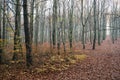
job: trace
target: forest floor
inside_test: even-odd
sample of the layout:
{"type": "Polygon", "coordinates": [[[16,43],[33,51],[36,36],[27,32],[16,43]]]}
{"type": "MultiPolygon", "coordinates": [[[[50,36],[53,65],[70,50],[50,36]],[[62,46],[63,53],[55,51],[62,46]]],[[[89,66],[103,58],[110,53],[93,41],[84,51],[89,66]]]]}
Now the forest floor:
{"type": "Polygon", "coordinates": [[[12,65],[13,67],[9,67],[8,69],[7,65],[5,68],[5,65],[0,65],[0,80],[120,80],[120,39],[116,41],[115,42],[113,45],[111,41],[108,37],[99,47],[97,44],[96,50],[91,50],[89,45],[85,45],[88,47],[85,50],[77,51],[75,54],[83,53],[87,55],[87,58],[84,60],[80,62],[75,63],[77,64],[71,65],[68,69],[61,71],[52,72],[40,73],[34,73],[28,70],[22,68],[25,68],[23,67],[16,67],[16,65],[12,65]],[[14,66],[16,68],[13,68],[14,66]]]}

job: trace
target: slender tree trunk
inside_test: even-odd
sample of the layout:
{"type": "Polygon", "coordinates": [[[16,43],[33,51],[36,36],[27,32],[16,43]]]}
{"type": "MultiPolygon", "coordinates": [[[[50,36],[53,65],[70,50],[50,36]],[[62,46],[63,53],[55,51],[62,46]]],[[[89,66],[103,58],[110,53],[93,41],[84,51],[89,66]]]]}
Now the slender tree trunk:
{"type": "Polygon", "coordinates": [[[30,22],[30,28],[31,40],[31,44],[33,41],[33,24],[34,12],[34,2],[36,1],[32,0],[31,5],[31,9],[30,22]]]}
{"type": "Polygon", "coordinates": [[[62,30],[63,28],[62,33],[62,38],[64,49],[65,54],[66,52],[65,41],[66,41],[65,38],[65,30],[66,24],[66,20],[65,7],[65,2],[63,2],[63,19],[62,17],[63,21],[61,22],[63,22],[63,26],[62,30]]]}
{"type": "Polygon", "coordinates": [[[94,0],[94,33],[93,46],[93,51],[95,49],[96,39],[96,0],[94,0]]]}
{"type": "Polygon", "coordinates": [[[74,2],[75,1],[71,0],[71,6],[69,14],[69,39],[70,45],[70,49],[72,49],[72,45],[73,39],[72,40],[73,36],[73,10],[74,2]]]}
{"type": "Polygon", "coordinates": [[[60,8],[60,3],[59,5],[59,12],[58,17],[59,17],[58,21],[59,25],[57,27],[57,39],[58,37],[57,45],[58,51],[58,55],[60,55],[60,32],[62,24],[61,20],[60,22],[61,18],[60,13],[61,13],[60,8]]]}
{"type": "MultiPolygon", "coordinates": [[[[5,35],[6,33],[5,32],[6,32],[6,19],[5,19],[5,15],[6,15],[5,10],[6,10],[6,1],[5,0],[3,1],[3,18],[0,18],[0,29],[3,29],[3,32],[1,32],[2,30],[0,30],[0,42],[1,44],[0,44],[0,63],[4,63],[4,56],[3,55],[4,55],[4,47],[5,47],[5,35]],[[2,26],[1,26],[1,21],[2,21],[2,19],[3,19],[2,26]],[[2,27],[3,26],[3,27],[2,27]]],[[[0,5],[0,9],[2,9],[2,6],[0,5]]],[[[1,12],[0,13],[1,14],[1,12]]],[[[2,2],[2,1],[1,2],[2,2]]],[[[1,11],[1,10],[0,10],[1,11]]],[[[1,15],[0,15],[1,16],[1,15]]]]}
{"type": "Polygon", "coordinates": [[[2,41],[2,24],[1,26],[2,17],[1,16],[2,16],[1,12],[2,14],[2,9],[1,11],[2,6],[1,5],[2,5],[2,1],[0,1],[0,64],[3,62],[3,55],[2,57],[3,52],[2,41]]]}
{"type": "Polygon", "coordinates": [[[13,60],[18,60],[18,55],[20,51],[21,45],[20,41],[21,43],[20,37],[20,5],[19,7],[20,3],[20,0],[16,0],[16,4],[17,2],[16,7],[15,21],[15,26],[14,39],[14,49],[13,60]]]}
{"type": "Polygon", "coordinates": [[[99,5],[99,0],[98,3],[98,14],[97,18],[98,24],[98,45],[101,45],[100,38],[100,33],[101,35],[100,30],[100,18],[99,5]]]}
{"type": "MultiPolygon", "coordinates": [[[[92,29],[90,26],[90,42],[92,45],[92,29]]],[[[90,25],[91,26],[91,22],[90,25]]]]}
{"type": "Polygon", "coordinates": [[[57,16],[57,0],[53,0],[53,31],[52,35],[53,43],[53,48],[55,48],[56,42],[56,28],[57,16]]]}
{"type": "Polygon", "coordinates": [[[5,13],[6,7],[6,1],[4,0],[3,4],[4,2],[3,7],[4,7],[3,12],[3,48],[5,46],[5,42],[6,30],[6,21],[5,17],[6,11],[5,13]]]}
{"type": "Polygon", "coordinates": [[[51,22],[51,17],[50,8],[49,10],[49,38],[50,42],[49,40],[50,46],[50,52],[52,52],[52,35],[51,37],[52,33],[52,29],[51,22]]]}
{"type": "Polygon", "coordinates": [[[36,47],[36,51],[37,53],[38,45],[38,35],[39,31],[38,33],[39,27],[39,13],[38,6],[37,4],[36,11],[36,16],[35,21],[36,19],[35,26],[35,41],[36,47]]]}
{"type": "Polygon", "coordinates": [[[83,0],[81,0],[81,12],[82,10],[81,15],[82,27],[83,27],[82,34],[82,39],[83,49],[85,49],[85,32],[84,34],[85,30],[85,27],[83,17],[83,0]]]}

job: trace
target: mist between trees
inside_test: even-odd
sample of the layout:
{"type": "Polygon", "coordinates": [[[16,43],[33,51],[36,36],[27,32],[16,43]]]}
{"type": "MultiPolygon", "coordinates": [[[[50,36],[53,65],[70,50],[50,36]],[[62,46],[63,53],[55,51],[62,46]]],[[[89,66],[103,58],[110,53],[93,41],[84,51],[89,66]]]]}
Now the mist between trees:
{"type": "Polygon", "coordinates": [[[19,60],[21,54],[21,57],[26,56],[26,63],[28,67],[32,65],[32,62],[34,53],[40,53],[39,50],[41,47],[39,46],[46,45],[44,44],[49,45],[49,49],[51,54],[52,54],[53,50],[56,50],[58,55],[64,54],[60,52],[62,46],[65,55],[68,47],[70,51],[71,54],[72,52],[74,43],[81,43],[84,50],[86,48],[85,44],[89,42],[92,46],[91,49],[95,50],[96,44],[101,45],[102,41],[106,39],[107,36],[109,36],[114,44],[115,39],[116,41],[120,36],[120,5],[119,7],[120,1],[118,0],[0,0],[0,63],[4,63],[4,55],[6,52],[6,48],[9,46],[12,52],[8,54],[12,54],[12,60],[19,60]],[[22,54],[26,52],[26,55],[22,54]]]}

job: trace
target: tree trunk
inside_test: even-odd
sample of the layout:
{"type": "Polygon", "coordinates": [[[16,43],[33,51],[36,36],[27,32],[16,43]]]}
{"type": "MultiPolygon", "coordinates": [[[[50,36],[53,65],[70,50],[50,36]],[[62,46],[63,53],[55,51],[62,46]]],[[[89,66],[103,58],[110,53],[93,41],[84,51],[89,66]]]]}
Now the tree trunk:
{"type": "Polygon", "coordinates": [[[6,6],[6,1],[4,0],[3,9],[4,7],[3,14],[3,48],[5,46],[5,42],[6,30],[6,21],[5,16],[6,12],[5,14],[6,6]]]}
{"type": "Polygon", "coordinates": [[[23,6],[24,20],[24,27],[25,37],[26,51],[26,63],[27,67],[30,67],[32,64],[32,51],[31,40],[30,36],[31,32],[30,34],[30,29],[28,23],[29,23],[28,18],[28,13],[27,4],[27,0],[23,0],[23,6]]]}
{"type": "Polygon", "coordinates": [[[33,24],[34,12],[34,2],[36,1],[32,0],[31,4],[31,8],[30,21],[30,33],[31,37],[30,35],[31,41],[32,44],[33,40],[33,24]]]}
{"type": "Polygon", "coordinates": [[[96,0],[94,0],[94,33],[93,46],[93,51],[95,49],[96,39],[96,0]]]}
{"type": "Polygon", "coordinates": [[[73,10],[74,2],[75,1],[71,0],[71,6],[69,14],[69,37],[70,49],[72,49],[72,45],[73,39],[72,40],[73,36],[73,10]]]}
{"type": "Polygon", "coordinates": [[[54,0],[53,3],[53,31],[52,35],[53,43],[53,48],[55,48],[56,42],[56,28],[57,16],[57,0],[54,0]]]}
{"type": "Polygon", "coordinates": [[[2,31],[2,24],[1,26],[2,16],[1,18],[2,14],[1,15],[2,11],[1,8],[2,8],[1,4],[2,6],[2,1],[0,1],[0,65],[3,61],[3,57],[2,54],[3,54],[2,41],[3,41],[2,38],[2,33],[1,35],[2,31]]]}
{"type": "Polygon", "coordinates": [[[16,7],[15,21],[15,26],[14,39],[14,49],[13,60],[18,60],[18,55],[20,52],[21,45],[20,41],[21,43],[20,34],[20,19],[21,21],[20,16],[20,5],[19,7],[20,3],[20,0],[16,0],[16,4],[17,2],[16,7]]]}
{"type": "Polygon", "coordinates": [[[62,33],[62,38],[64,49],[65,54],[66,52],[65,41],[66,41],[65,38],[65,33],[66,21],[66,20],[65,7],[66,9],[65,4],[65,2],[63,2],[63,19],[62,17],[63,21],[62,20],[63,24],[62,33]]]}
{"type": "Polygon", "coordinates": [[[36,51],[37,53],[38,41],[38,35],[39,31],[38,33],[39,27],[39,11],[38,13],[39,9],[38,11],[38,6],[36,6],[36,15],[35,22],[36,20],[35,25],[35,41],[36,47],[36,51]]]}
{"type": "Polygon", "coordinates": [[[81,0],[81,8],[82,10],[81,15],[82,27],[83,27],[82,34],[82,39],[83,49],[85,49],[85,28],[83,16],[84,16],[83,13],[83,0],[81,0]]]}

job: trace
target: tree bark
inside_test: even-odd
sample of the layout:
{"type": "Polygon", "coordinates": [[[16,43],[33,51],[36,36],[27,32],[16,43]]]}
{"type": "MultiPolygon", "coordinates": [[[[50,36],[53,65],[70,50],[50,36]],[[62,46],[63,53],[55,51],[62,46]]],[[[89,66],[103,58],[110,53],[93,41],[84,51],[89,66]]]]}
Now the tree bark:
{"type": "Polygon", "coordinates": [[[96,39],[96,0],[94,0],[94,33],[93,46],[93,51],[95,49],[96,39]]]}
{"type": "Polygon", "coordinates": [[[21,43],[20,34],[20,19],[21,21],[20,16],[20,5],[19,7],[20,3],[20,0],[16,0],[16,4],[17,2],[16,7],[15,21],[15,26],[14,39],[14,49],[13,60],[18,60],[18,55],[20,52],[21,45],[20,41],[21,43]]]}
{"type": "Polygon", "coordinates": [[[0,1],[0,65],[3,61],[3,57],[2,54],[3,54],[2,41],[2,24],[1,26],[2,16],[1,18],[2,14],[1,15],[2,11],[2,7],[1,4],[2,6],[2,1],[0,1]]]}
{"type": "Polygon", "coordinates": [[[28,23],[29,23],[28,18],[28,13],[27,4],[27,0],[23,0],[23,6],[24,20],[24,27],[25,37],[26,51],[26,63],[27,67],[30,67],[32,64],[32,48],[30,34],[30,29],[28,23]]]}
{"type": "Polygon", "coordinates": [[[52,35],[53,43],[53,48],[55,48],[56,42],[56,28],[57,16],[57,0],[53,0],[53,31],[52,35]]]}

